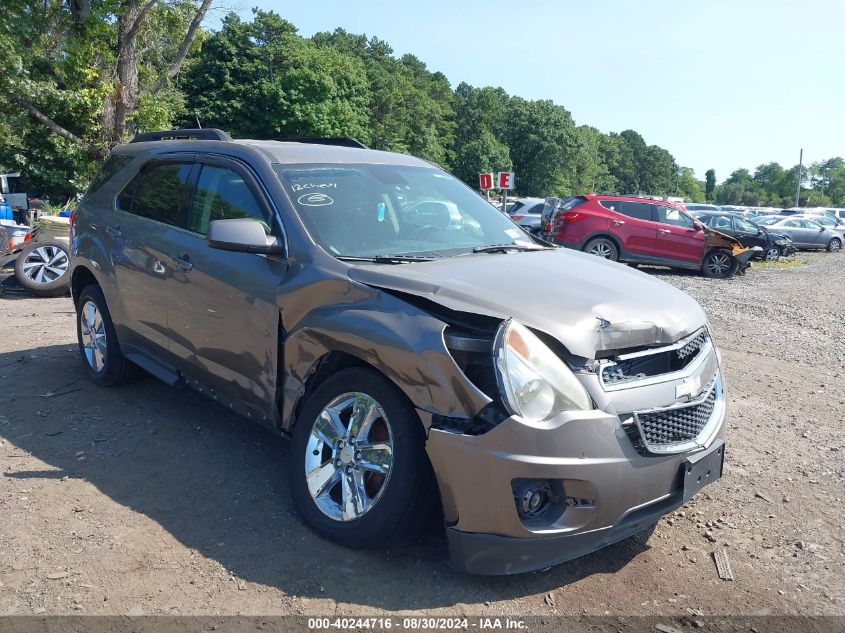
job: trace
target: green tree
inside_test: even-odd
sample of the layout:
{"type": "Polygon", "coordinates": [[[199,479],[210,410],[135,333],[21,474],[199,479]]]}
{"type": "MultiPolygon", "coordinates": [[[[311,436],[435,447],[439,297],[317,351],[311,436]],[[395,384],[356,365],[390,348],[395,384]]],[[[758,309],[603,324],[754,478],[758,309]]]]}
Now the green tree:
{"type": "Polygon", "coordinates": [[[707,202],[712,202],[714,198],[716,186],[716,177],[715,170],[711,168],[705,172],[705,198],[707,202]]]}
{"type": "Polygon", "coordinates": [[[23,172],[21,185],[33,190],[56,190],[62,197],[79,191],[111,147],[147,126],[162,127],[181,106],[181,94],[172,85],[200,32],[200,24],[211,4],[211,0],[122,0],[91,0],[88,12],[74,13],[63,0],[10,0],[0,17],[0,110],[11,113],[10,134],[0,144],[0,163],[23,172]]]}
{"type": "Polygon", "coordinates": [[[192,88],[187,96],[186,125],[196,115],[205,126],[224,128],[235,136],[253,138],[275,138],[295,136],[348,136],[369,142],[368,112],[370,93],[363,63],[355,57],[316,44],[297,35],[295,27],[275,13],[256,10],[252,22],[243,22],[234,12],[225,17],[221,30],[205,41],[186,77],[186,84],[192,88]]]}
{"type": "Polygon", "coordinates": [[[704,202],[706,197],[702,188],[702,183],[695,178],[694,170],[687,167],[681,167],[678,173],[677,184],[678,182],[677,195],[682,197],[687,201],[698,203],[704,202]]]}
{"type": "Polygon", "coordinates": [[[510,156],[517,175],[516,192],[521,195],[543,196],[572,192],[574,179],[571,167],[575,146],[574,124],[568,111],[548,100],[530,101],[513,96],[508,102],[505,138],[510,150],[510,156]]]}

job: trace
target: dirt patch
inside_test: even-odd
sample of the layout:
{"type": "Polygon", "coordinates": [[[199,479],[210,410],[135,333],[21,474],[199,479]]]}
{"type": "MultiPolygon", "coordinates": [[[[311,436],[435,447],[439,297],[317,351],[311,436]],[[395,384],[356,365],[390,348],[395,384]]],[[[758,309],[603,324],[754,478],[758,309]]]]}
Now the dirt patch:
{"type": "Polygon", "coordinates": [[[299,522],[289,498],[284,477],[287,443],[193,393],[172,389],[147,376],[120,390],[99,389],[84,380],[76,347],[70,299],[39,299],[7,293],[0,304],[0,614],[305,614],[338,615],[415,612],[479,615],[603,614],[845,614],[845,548],[842,525],[845,472],[845,351],[844,255],[815,256],[808,265],[784,270],[751,270],[746,276],[725,282],[682,274],[659,275],[694,295],[708,311],[723,358],[729,401],[727,475],[678,512],[662,520],[647,547],[625,542],[548,571],[518,577],[484,578],[456,574],[446,566],[444,537],[434,528],[414,547],[391,551],[350,551],[321,540],[299,522]],[[735,581],[720,580],[711,553],[726,549],[735,581]]]}

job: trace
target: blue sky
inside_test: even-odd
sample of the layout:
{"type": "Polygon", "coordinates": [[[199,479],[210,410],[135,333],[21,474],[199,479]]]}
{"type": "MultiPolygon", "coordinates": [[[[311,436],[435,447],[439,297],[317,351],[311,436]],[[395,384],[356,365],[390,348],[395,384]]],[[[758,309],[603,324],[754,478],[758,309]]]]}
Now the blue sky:
{"type": "MultiPolygon", "coordinates": [[[[387,40],[398,54],[413,53],[434,70],[442,71],[455,86],[462,81],[478,86],[503,86],[509,93],[533,99],[549,99],[568,108],[578,124],[588,124],[607,132],[632,128],[644,136],[646,142],[667,148],[681,165],[692,167],[700,179],[713,166],[720,182],[739,166],[752,169],[762,162],[777,161],[787,167],[798,163],[799,148],[804,148],[805,164],[845,153],[845,0],[713,0],[694,2],[659,0],[622,1],[542,0],[521,3],[490,0],[405,2],[401,0],[315,0],[283,3],[264,0],[247,0],[235,8],[247,19],[253,6],[274,10],[296,25],[304,36],[338,27],[387,40]]],[[[219,27],[220,11],[209,17],[208,27],[219,27]]]]}

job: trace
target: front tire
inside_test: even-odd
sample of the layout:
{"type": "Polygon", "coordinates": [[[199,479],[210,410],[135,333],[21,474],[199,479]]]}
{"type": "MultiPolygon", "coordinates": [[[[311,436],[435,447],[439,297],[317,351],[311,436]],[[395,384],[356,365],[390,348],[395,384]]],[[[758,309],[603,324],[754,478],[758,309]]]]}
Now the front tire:
{"type": "Polygon", "coordinates": [[[733,276],[736,272],[738,264],[729,251],[722,249],[714,249],[707,253],[703,260],[701,269],[704,275],[710,278],[727,279],[733,276]]]}
{"type": "Polygon", "coordinates": [[[619,252],[615,243],[609,239],[605,238],[594,238],[587,243],[583,249],[586,253],[614,261],[618,261],[619,256],[619,252]]]}
{"type": "Polygon", "coordinates": [[[780,249],[776,246],[770,246],[765,253],[764,257],[764,261],[776,261],[780,258],[781,254],[780,249]]]}
{"type": "Polygon", "coordinates": [[[401,391],[382,375],[369,368],[355,367],[338,372],[322,383],[307,397],[294,429],[289,466],[289,481],[294,504],[306,524],[323,536],[350,548],[370,548],[406,544],[413,541],[427,521],[436,500],[433,474],[424,449],[425,437],[423,426],[413,407],[401,391]]]}
{"type": "Polygon", "coordinates": [[[838,238],[832,238],[827,245],[826,250],[829,252],[837,252],[841,250],[842,246],[842,241],[838,238]]]}
{"type": "Polygon", "coordinates": [[[45,242],[29,242],[19,253],[15,262],[15,272],[18,283],[35,296],[49,297],[60,296],[68,293],[70,283],[69,266],[69,254],[67,245],[57,241],[47,241],[45,242]]]}
{"type": "Polygon", "coordinates": [[[122,353],[104,296],[98,286],[92,285],[83,289],[79,296],[76,307],[77,314],[76,318],[79,349],[87,376],[98,386],[107,387],[118,386],[131,377],[135,367],[122,353]]]}

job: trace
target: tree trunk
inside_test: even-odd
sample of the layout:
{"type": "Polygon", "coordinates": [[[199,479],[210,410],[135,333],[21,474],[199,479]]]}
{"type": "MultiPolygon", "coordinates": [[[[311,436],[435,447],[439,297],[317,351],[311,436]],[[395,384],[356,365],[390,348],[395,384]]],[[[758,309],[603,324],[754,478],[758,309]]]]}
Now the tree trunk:
{"type": "Polygon", "coordinates": [[[138,63],[138,53],[135,40],[140,23],[145,14],[144,9],[148,9],[146,5],[142,10],[137,0],[125,0],[126,9],[120,16],[118,22],[118,38],[117,77],[114,93],[110,96],[114,107],[113,120],[108,140],[109,144],[118,144],[124,141],[127,127],[127,118],[136,110],[139,90],[138,63]]]}

